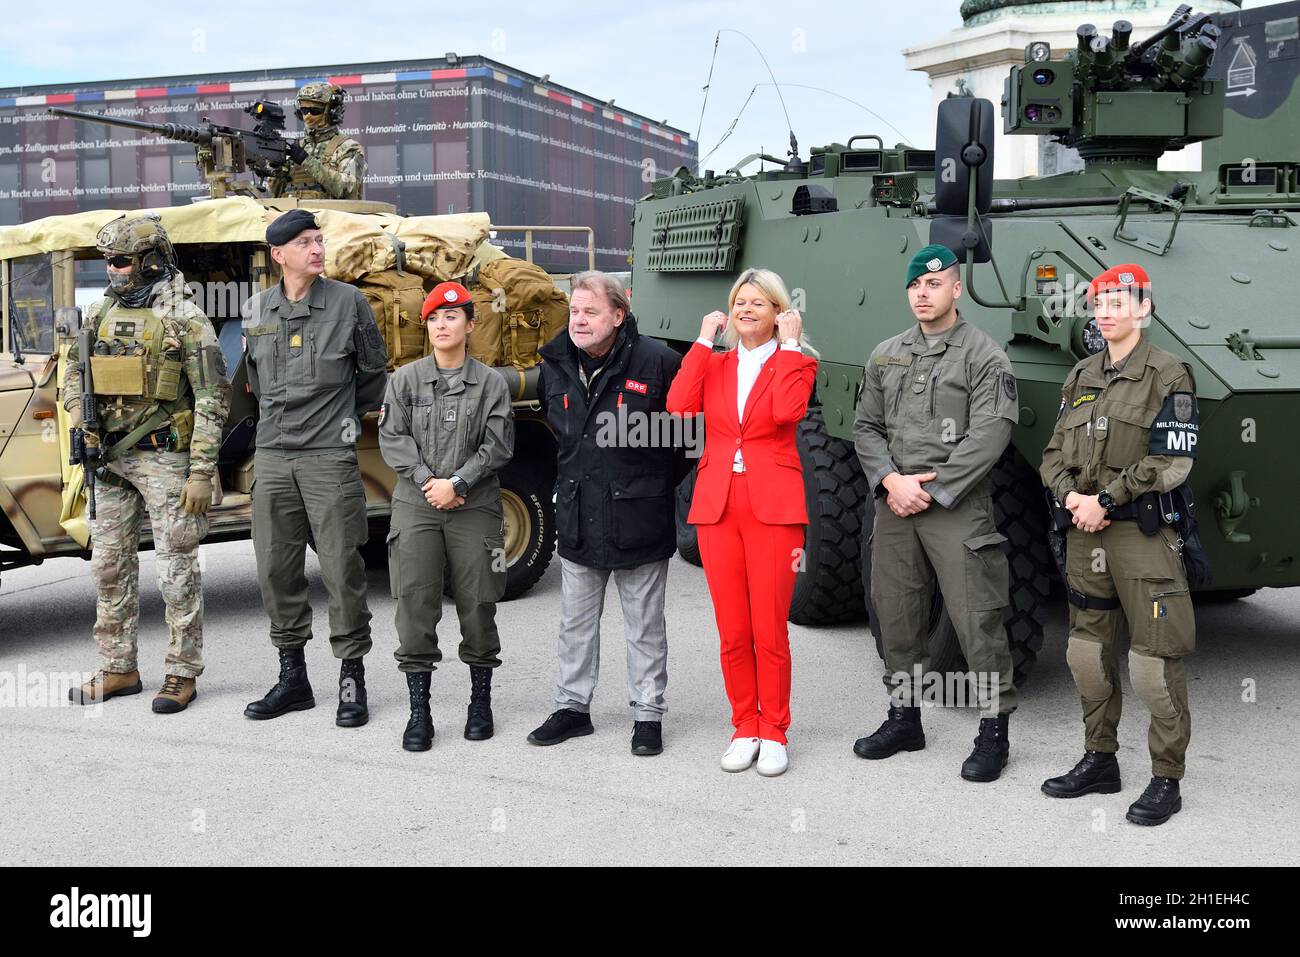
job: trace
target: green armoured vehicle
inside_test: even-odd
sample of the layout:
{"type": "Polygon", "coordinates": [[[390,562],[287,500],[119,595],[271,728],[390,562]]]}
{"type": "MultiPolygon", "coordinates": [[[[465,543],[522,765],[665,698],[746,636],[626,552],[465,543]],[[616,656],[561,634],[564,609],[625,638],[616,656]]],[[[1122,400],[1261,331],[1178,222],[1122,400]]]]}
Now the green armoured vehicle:
{"type": "MultiPolygon", "coordinates": [[[[60,557],[89,557],[88,534],[80,490],[80,466],[69,465],[68,419],[61,402],[67,352],[80,324],[75,273],[76,261],[99,259],[94,239],[101,225],[122,214],[156,213],[170,234],[185,278],[216,328],[232,381],[231,412],[223,433],[218,468],[224,499],[211,508],[209,542],[249,538],[257,405],[248,389],[241,336],[240,307],[250,295],[279,281],[278,271],[264,241],[266,225],[281,211],[299,205],[314,210],[330,243],[325,271],[383,299],[375,314],[389,344],[390,361],[409,361],[424,353],[425,335],[418,311],[425,292],[437,279],[460,278],[472,286],[479,267],[508,257],[488,241],[490,227],[486,213],[401,218],[389,204],[360,201],[261,199],[248,194],[229,165],[208,180],[215,198],[185,206],[148,210],[97,210],[0,228],[0,512],[0,572],[60,557]],[[353,266],[346,276],[337,275],[343,255],[352,256],[353,266]],[[352,279],[369,262],[385,264],[352,279]],[[406,356],[393,351],[397,339],[406,347],[406,356]],[[387,259],[401,250],[396,267],[387,259]]],[[[500,475],[506,529],[507,599],[523,594],[540,578],[553,555],[555,439],[535,399],[538,368],[498,367],[515,397],[516,455],[500,475]]],[[[369,566],[384,567],[391,493],[397,478],[379,454],[376,413],[361,422],[358,449],[371,535],[362,551],[369,566]]],[[[152,547],[147,529],[142,547],[152,547]]]]}
{"type": "MultiPolygon", "coordinates": [[[[1031,666],[1043,640],[1039,611],[1058,585],[1046,545],[1046,505],[1036,468],[1057,416],[1062,381],[1075,362],[1102,347],[1081,297],[1091,277],[1116,264],[1138,260],[1149,272],[1157,289],[1151,339],[1193,367],[1201,405],[1202,443],[1191,479],[1218,598],[1300,583],[1300,523],[1288,492],[1295,463],[1290,427],[1300,409],[1300,312],[1295,305],[1294,279],[1300,268],[1300,91],[1291,91],[1297,74],[1296,26],[1300,3],[1292,2],[1218,17],[1198,16],[1181,7],[1160,33],[1138,44],[1123,20],[1108,37],[1081,26],[1074,51],[1033,43],[1006,81],[1002,112],[1005,133],[1052,136],[1082,157],[1082,171],[995,183],[992,173],[994,104],[967,96],[940,104],[935,151],[885,147],[878,137],[855,136],[755,175],[678,172],[656,183],[634,212],[633,301],[643,330],[685,349],[697,334],[700,317],[720,307],[739,268],[752,265],[775,268],[791,288],[821,359],[814,405],[800,431],[811,525],[790,619],[811,624],[870,616],[868,543],[875,513],[850,438],[864,361],[875,344],[913,324],[900,281],[907,258],[928,241],[949,244],[963,262],[962,315],[1004,343],[1018,375],[1022,408],[1011,446],[994,473],[997,526],[1009,539],[1012,586],[1006,623],[1020,677],[1031,666]],[[1159,172],[1156,159],[1167,150],[1200,141],[1210,164],[1197,173],[1159,172]],[[1241,71],[1241,46],[1253,47],[1249,79],[1241,71]],[[1247,78],[1252,95],[1232,95],[1247,78]]],[[[955,634],[936,594],[930,650],[935,669],[963,670],[955,634]]],[[[683,556],[698,561],[692,529],[678,521],[683,556]]],[[[679,494],[684,517],[691,479],[679,494]]]]}

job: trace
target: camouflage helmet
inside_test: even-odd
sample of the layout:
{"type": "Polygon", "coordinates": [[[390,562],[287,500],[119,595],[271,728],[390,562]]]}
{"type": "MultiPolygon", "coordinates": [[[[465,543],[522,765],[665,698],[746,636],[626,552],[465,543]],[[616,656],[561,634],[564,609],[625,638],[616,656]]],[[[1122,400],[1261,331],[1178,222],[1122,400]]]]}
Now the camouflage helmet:
{"type": "Polygon", "coordinates": [[[108,223],[99,230],[96,239],[96,247],[106,259],[116,256],[131,256],[136,264],[132,285],[154,280],[169,267],[177,267],[177,260],[175,250],[157,214],[147,214],[128,218],[125,214],[108,223]]]}
{"type": "Polygon", "coordinates": [[[344,91],[339,85],[323,81],[314,81],[304,84],[298,91],[296,99],[298,107],[294,113],[300,121],[304,118],[301,108],[306,102],[326,106],[328,125],[338,125],[344,113],[344,91]]]}
{"type": "Polygon", "coordinates": [[[138,256],[149,250],[158,249],[171,261],[175,260],[174,249],[159,216],[151,213],[129,218],[125,214],[109,222],[99,230],[96,240],[97,249],[105,256],[122,255],[138,256]]]}

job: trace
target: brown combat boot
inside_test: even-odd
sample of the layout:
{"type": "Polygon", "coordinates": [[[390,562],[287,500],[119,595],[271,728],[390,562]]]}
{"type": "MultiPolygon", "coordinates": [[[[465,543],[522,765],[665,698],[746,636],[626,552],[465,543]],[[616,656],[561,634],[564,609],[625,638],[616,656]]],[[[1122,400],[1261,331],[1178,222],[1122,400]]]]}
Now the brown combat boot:
{"type": "Polygon", "coordinates": [[[164,714],[182,712],[197,695],[196,678],[167,674],[161,689],[152,701],[152,710],[156,713],[164,714]]]}
{"type": "Polygon", "coordinates": [[[99,670],[90,681],[77,688],[70,688],[68,694],[69,700],[77,704],[88,705],[115,697],[140,693],[142,686],[138,670],[134,670],[128,673],[118,673],[99,670]]]}

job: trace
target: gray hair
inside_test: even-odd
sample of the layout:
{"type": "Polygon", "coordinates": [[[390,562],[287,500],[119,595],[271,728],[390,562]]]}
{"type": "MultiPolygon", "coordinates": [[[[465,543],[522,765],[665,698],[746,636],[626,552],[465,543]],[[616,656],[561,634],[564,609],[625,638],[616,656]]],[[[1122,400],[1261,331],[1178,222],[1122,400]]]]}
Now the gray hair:
{"type": "Polygon", "coordinates": [[[584,271],[575,275],[571,281],[571,293],[581,289],[604,296],[611,307],[622,311],[625,317],[631,313],[630,302],[622,284],[618,279],[606,273],[598,271],[584,271]]]}

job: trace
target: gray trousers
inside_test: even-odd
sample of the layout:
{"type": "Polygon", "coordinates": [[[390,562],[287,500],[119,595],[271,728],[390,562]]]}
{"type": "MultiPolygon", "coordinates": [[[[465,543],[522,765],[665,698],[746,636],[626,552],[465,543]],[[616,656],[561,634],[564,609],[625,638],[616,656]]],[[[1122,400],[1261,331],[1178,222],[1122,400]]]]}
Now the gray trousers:
{"type": "Polygon", "coordinates": [[[635,709],[635,721],[660,721],[665,710],[664,693],[667,682],[667,644],[664,605],[669,560],[653,562],[631,568],[611,570],[586,567],[561,557],[562,577],[561,619],[559,642],[560,675],[556,703],[560,707],[588,714],[598,675],[600,626],[608,580],[612,574],[619,594],[625,625],[629,705],[635,709]]]}

